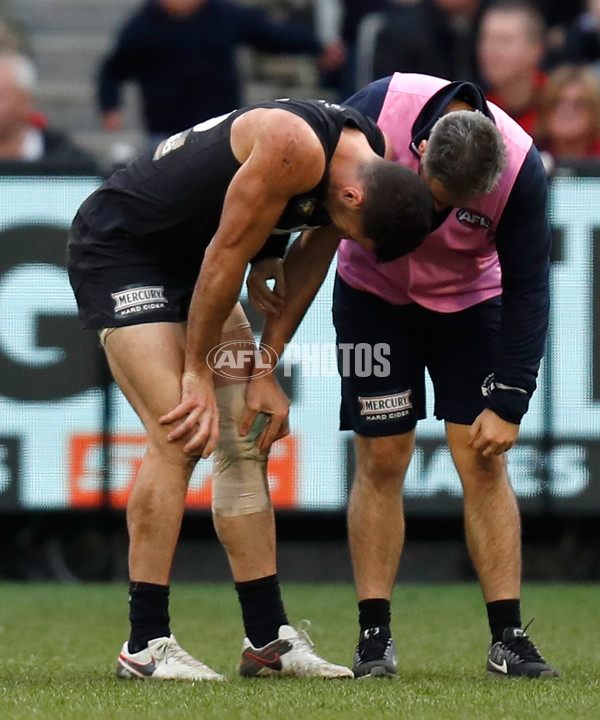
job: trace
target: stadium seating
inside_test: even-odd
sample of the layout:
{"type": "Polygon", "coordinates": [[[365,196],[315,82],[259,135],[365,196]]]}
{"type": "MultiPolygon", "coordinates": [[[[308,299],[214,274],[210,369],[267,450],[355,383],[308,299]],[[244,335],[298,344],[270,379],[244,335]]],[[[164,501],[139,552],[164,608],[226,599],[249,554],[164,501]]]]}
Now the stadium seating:
{"type": "MultiPolygon", "coordinates": [[[[143,0],[13,0],[11,8],[27,30],[40,74],[39,90],[37,94],[39,109],[46,113],[51,123],[68,131],[81,146],[104,157],[116,160],[129,149],[141,147],[143,134],[139,123],[137,90],[133,85],[126,90],[124,106],[127,130],[117,135],[104,133],[100,129],[96,106],[94,81],[99,60],[111,45],[116,31],[124,19],[143,0]]],[[[239,60],[243,75],[245,92],[244,105],[280,96],[310,97],[325,96],[320,88],[313,58],[309,56],[287,55],[266,56],[245,48],[240,48],[239,60]]],[[[274,12],[295,12],[310,13],[310,0],[292,5],[284,0],[237,0],[267,7],[274,12]]]]}

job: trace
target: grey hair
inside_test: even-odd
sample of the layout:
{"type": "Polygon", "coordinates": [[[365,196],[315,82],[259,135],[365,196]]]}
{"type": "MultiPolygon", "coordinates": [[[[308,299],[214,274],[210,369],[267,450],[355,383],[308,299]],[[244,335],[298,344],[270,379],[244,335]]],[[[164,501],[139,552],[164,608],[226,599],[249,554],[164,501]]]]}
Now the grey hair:
{"type": "Polygon", "coordinates": [[[480,111],[458,110],[449,112],[437,120],[430,133],[423,159],[423,168],[429,179],[436,179],[457,196],[468,198],[491,192],[497,185],[500,177],[506,166],[506,149],[501,133],[493,122],[480,111]]]}
{"type": "Polygon", "coordinates": [[[15,84],[21,89],[31,93],[35,91],[37,84],[37,70],[32,59],[26,55],[19,52],[6,50],[0,52],[0,64],[8,63],[13,66],[15,84]]]}

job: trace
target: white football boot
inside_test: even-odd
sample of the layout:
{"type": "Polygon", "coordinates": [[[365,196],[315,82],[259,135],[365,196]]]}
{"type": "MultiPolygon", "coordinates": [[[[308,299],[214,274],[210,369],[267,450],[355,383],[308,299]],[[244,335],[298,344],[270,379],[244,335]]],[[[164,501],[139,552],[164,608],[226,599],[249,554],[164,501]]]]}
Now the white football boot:
{"type": "Polygon", "coordinates": [[[180,647],[173,634],[169,637],[161,637],[148,641],[148,647],[136,653],[129,653],[127,641],[123,646],[117,662],[117,677],[125,679],[147,679],[170,680],[199,681],[224,681],[226,678],[192,656],[180,647]]]}
{"type": "Polygon", "coordinates": [[[313,678],[353,678],[354,674],[349,668],[331,663],[317,655],[312,642],[306,631],[310,624],[306,620],[298,630],[288,625],[282,625],[279,629],[277,639],[260,648],[255,648],[247,638],[244,639],[239,673],[244,677],[269,676],[291,676],[313,678]]]}

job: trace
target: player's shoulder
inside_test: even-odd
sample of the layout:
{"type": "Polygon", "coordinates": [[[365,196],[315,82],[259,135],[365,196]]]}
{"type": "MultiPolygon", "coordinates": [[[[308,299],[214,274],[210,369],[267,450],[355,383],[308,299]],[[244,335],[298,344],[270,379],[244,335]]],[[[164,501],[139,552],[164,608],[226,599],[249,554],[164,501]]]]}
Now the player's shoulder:
{"type": "Polygon", "coordinates": [[[273,152],[284,148],[288,153],[299,154],[322,154],[323,150],[320,141],[308,120],[295,113],[283,108],[271,107],[269,108],[257,108],[242,116],[244,124],[254,137],[262,143],[267,143],[273,152]]]}

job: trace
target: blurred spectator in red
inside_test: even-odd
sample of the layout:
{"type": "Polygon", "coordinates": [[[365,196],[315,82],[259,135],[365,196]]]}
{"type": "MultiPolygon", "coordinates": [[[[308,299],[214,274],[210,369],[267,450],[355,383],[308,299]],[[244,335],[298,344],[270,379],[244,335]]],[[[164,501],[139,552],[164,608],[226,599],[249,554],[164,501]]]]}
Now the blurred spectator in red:
{"type": "Polygon", "coordinates": [[[545,20],[534,5],[522,0],[500,0],[488,6],[482,15],[479,28],[478,55],[483,84],[488,99],[502,108],[532,135],[535,126],[539,96],[545,83],[545,76],[540,68],[545,49],[545,20]]]}
{"type": "Polygon", "coordinates": [[[136,81],[141,89],[145,126],[153,141],[161,139],[204,120],[230,111],[241,105],[241,90],[235,52],[237,47],[244,44],[265,52],[276,53],[302,53],[318,55],[320,69],[327,70],[343,64],[343,47],[340,41],[323,46],[311,28],[296,23],[272,21],[264,10],[235,3],[229,0],[146,0],[120,30],[115,47],[103,61],[99,78],[99,101],[105,130],[114,131],[123,129],[123,118],[119,108],[121,85],[128,80],[136,81]]]}
{"type": "Polygon", "coordinates": [[[550,73],[541,98],[536,130],[536,141],[539,149],[550,156],[553,161],[562,160],[574,160],[600,156],[600,78],[590,66],[580,65],[564,65],[556,68],[550,73]]]}
{"type": "Polygon", "coordinates": [[[35,66],[31,58],[13,50],[6,49],[0,51],[0,161],[18,161],[62,163],[92,166],[96,163],[90,155],[76,146],[64,133],[48,127],[45,116],[35,110],[34,97],[37,75],[35,66]]]}

